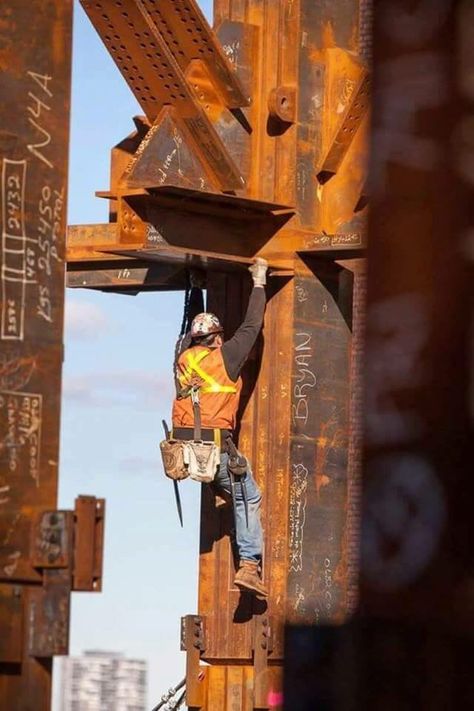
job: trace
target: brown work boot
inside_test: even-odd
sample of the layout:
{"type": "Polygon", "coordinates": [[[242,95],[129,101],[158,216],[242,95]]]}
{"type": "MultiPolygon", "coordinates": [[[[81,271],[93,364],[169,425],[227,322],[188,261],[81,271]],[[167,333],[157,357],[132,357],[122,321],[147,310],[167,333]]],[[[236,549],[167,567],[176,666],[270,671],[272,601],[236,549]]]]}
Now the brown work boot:
{"type": "Polygon", "coordinates": [[[241,590],[256,595],[256,598],[263,599],[268,597],[268,592],[260,577],[259,570],[259,564],[256,562],[248,560],[241,560],[239,569],[236,574],[234,581],[234,584],[241,590]]]}

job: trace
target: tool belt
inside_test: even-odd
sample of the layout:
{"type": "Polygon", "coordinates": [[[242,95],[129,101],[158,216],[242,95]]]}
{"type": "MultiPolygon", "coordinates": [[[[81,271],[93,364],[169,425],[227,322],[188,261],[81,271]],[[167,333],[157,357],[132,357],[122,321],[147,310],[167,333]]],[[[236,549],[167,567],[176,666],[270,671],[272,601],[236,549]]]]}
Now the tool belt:
{"type": "MultiPolygon", "coordinates": [[[[205,441],[212,441],[216,444],[223,450],[224,444],[226,439],[231,436],[231,430],[215,428],[214,429],[208,428],[202,428],[201,433],[201,439],[205,441]]],[[[193,428],[187,427],[173,427],[171,435],[172,439],[181,440],[191,440],[196,439],[193,428]]]]}
{"type": "Polygon", "coordinates": [[[214,430],[201,430],[201,414],[197,392],[193,391],[191,395],[193,402],[194,420],[193,439],[186,439],[174,438],[181,431],[173,432],[173,438],[162,441],[160,446],[165,474],[170,478],[176,480],[181,480],[189,477],[202,483],[209,483],[213,481],[220,464],[220,447],[214,440],[214,430]],[[202,437],[212,432],[211,440],[206,440],[202,437]]]}

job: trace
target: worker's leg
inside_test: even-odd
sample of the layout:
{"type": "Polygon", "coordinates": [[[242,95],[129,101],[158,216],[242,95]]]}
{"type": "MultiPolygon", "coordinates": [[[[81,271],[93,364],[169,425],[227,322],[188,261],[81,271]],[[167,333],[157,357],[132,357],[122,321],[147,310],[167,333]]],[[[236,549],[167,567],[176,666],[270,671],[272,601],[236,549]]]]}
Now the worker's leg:
{"type": "MultiPolygon", "coordinates": [[[[241,477],[236,477],[235,495],[236,499],[236,530],[235,534],[237,547],[240,560],[247,560],[260,563],[262,558],[263,538],[260,518],[261,494],[249,466],[247,473],[241,477]],[[242,493],[241,480],[245,483],[248,506],[248,529],[246,518],[244,501],[242,493]]],[[[227,467],[228,455],[224,452],[221,456],[220,468],[214,480],[216,486],[231,494],[231,483],[227,467]]]]}

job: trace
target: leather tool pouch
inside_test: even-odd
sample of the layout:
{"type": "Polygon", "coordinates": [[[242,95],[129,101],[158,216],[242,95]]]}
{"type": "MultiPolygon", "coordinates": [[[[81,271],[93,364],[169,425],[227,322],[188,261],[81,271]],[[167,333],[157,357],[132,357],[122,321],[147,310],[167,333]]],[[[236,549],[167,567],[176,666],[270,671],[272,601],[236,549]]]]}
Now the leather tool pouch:
{"type": "Polygon", "coordinates": [[[182,441],[171,439],[161,441],[160,447],[163,463],[164,471],[167,477],[174,480],[181,480],[187,478],[189,474],[185,460],[185,446],[187,443],[182,441]]]}
{"type": "Polygon", "coordinates": [[[217,472],[220,462],[220,448],[213,442],[208,442],[200,440],[190,440],[185,443],[184,456],[184,460],[189,475],[191,479],[204,483],[209,483],[213,481],[217,472]]]}
{"type": "Polygon", "coordinates": [[[198,390],[195,390],[192,394],[193,409],[194,417],[194,439],[185,442],[184,459],[190,478],[201,483],[209,483],[213,481],[220,465],[220,449],[217,444],[211,441],[203,441],[201,437],[201,415],[198,390]]]}
{"type": "Polygon", "coordinates": [[[243,476],[247,472],[248,466],[248,461],[237,449],[232,439],[230,437],[226,439],[225,445],[225,449],[228,454],[228,468],[231,474],[235,476],[243,476]]]}
{"type": "Polygon", "coordinates": [[[209,483],[213,481],[220,465],[220,447],[212,441],[202,441],[201,436],[201,415],[198,396],[195,391],[192,395],[194,416],[194,440],[182,440],[168,439],[161,442],[160,446],[165,474],[173,480],[181,480],[189,477],[201,483],[209,483]]]}

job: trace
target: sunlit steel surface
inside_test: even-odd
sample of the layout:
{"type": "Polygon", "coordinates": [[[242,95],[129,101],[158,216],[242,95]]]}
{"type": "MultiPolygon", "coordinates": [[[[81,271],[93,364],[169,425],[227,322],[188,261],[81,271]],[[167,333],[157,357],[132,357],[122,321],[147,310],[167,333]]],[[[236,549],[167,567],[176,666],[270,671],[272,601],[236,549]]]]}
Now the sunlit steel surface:
{"type": "Polygon", "coordinates": [[[252,463],[264,497],[265,556],[263,573],[270,590],[269,606],[248,599],[233,588],[234,562],[229,542],[232,516],[204,489],[202,507],[199,613],[182,618],[182,645],[187,657],[186,699],[189,706],[218,711],[281,706],[281,669],[283,654],[283,623],[286,618],[313,623],[342,622],[356,603],[355,587],[360,419],[360,389],[358,382],[362,349],[365,232],[368,195],[366,162],[370,91],[365,3],[355,0],[315,3],[309,0],[216,2],[214,31],[207,25],[195,2],[85,1],[81,2],[146,115],[134,119],[136,130],[112,149],[110,189],[100,186],[99,196],[110,201],[110,224],[72,226],[68,243],[69,285],[123,292],[183,288],[189,267],[199,266],[207,271],[209,308],[218,313],[230,335],[243,317],[250,288],[246,268],[254,256],[264,256],[279,274],[270,279],[265,331],[246,369],[239,442],[252,463]],[[201,658],[212,664],[200,668],[201,658]]]}
{"type": "Polygon", "coordinates": [[[50,708],[52,656],[68,653],[70,590],[100,590],[104,513],[104,501],[89,497],[79,497],[74,511],[57,511],[60,391],[63,354],[63,319],[71,51],[72,3],[68,0],[20,0],[3,4],[0,11],[1,115],[0,143],[1,155],[0,210],[1,230],[0,399],[0,708],[10,711],[46,711],[50,708]]]}
{"type": "MultiPolygon", "coordinates": [[[[49,709],[51,655],[67,648],[70,579],[62,570],[63,562],[35,561],[36,519],[45,510],[56,508],[61,368],[63,353],[62,341],[69,115],[72,2],[61,0],[21,1],[3,4],[0,12],[2,91],[0,144],[2,164],[1,197],[2,247],[1,297],[0,470],[0,620],[0,707],[7,709],[49,709]]],[[[60,517],[54,524],[59,539],[66,534],[66,520],[60,517]]]]}

